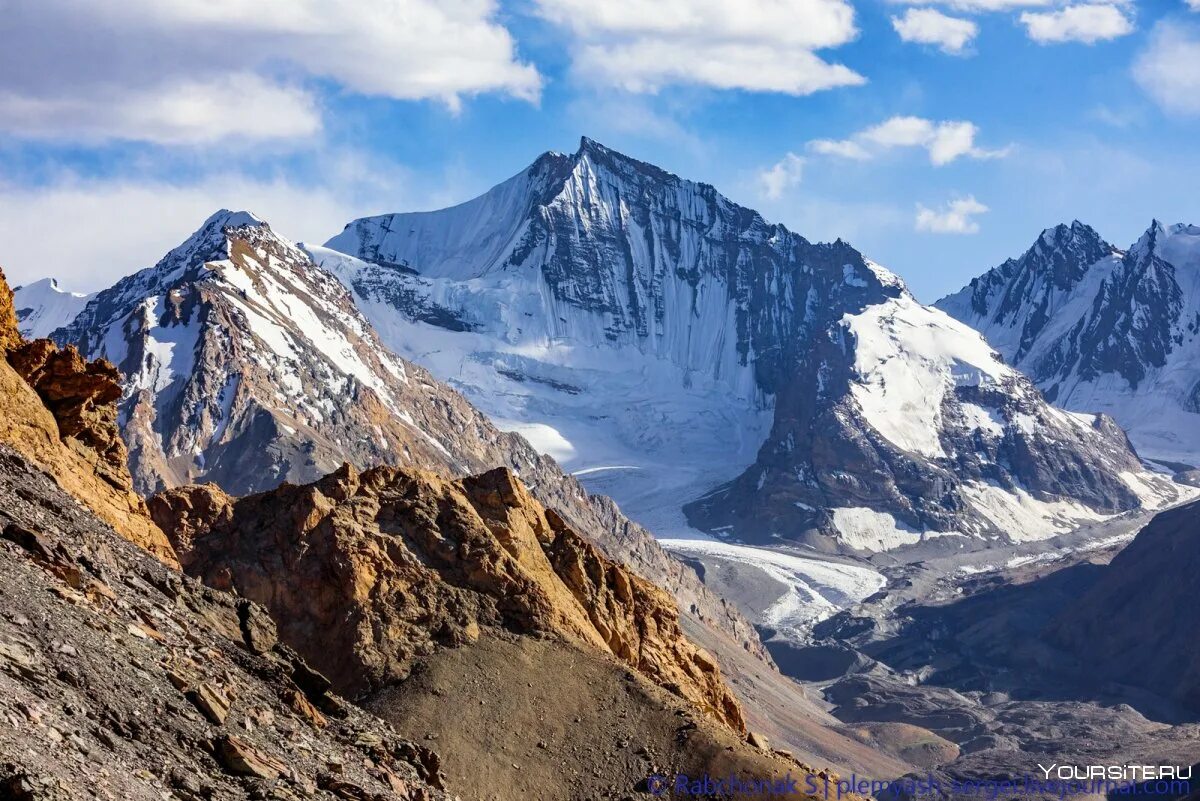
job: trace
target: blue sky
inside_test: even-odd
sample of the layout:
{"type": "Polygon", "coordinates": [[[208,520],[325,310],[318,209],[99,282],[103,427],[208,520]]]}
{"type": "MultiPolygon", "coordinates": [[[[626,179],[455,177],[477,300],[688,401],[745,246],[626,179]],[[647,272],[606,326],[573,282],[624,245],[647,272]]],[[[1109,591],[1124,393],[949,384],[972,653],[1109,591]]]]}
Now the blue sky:
{"type": "Polygon", "coordinates": [[[1152,220],[1200,222],[1200,0],[1065,2],[1061,0],[947,0],[915,4],[888,0],[607,0],[440,0],[130,0],[119,5],[17,0],[0,21],[0,261],[15,284],[54,274],[68,287],[91,291],[152,262],[220,206],[250,208],[292,239],[324,241],[355,215],[442,207],[469,198],[523,168],[544,150],[573,151],[581,134],[692,179],[714,183],[724,194],[813,239],[844,238],[905,277],[918,297],[929,302],[1030,244],[1043,227],[1078,217],[1124,247],[1152,220]]]}

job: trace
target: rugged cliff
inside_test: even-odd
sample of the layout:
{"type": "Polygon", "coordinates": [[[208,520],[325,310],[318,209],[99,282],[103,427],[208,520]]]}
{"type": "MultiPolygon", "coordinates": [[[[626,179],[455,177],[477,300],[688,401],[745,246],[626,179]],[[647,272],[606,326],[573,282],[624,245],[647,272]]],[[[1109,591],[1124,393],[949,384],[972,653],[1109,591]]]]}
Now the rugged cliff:
{"type": "Polygon", "coordinates": [[[0,441],[25,454],[57,479],[60,484],[128,539],[144,547],[169,564],[177,564],[169,542],[147,514],[143,500],[133,491],[133,481],[125,462],[125,449],[116,426],[116,402],[121,393],[116,370],[105,360],[86,362],[74,348],[61,349],[49,340],[24,341],[18,331],[9,289],[0,271],[0,344],[5,358],[0,359],[0,441]]]}
{"type": "Polygon", "coordinates": [[[455,481],[411,469],[377,468],[361,473],[348,466],[311,485],[289,486],[235,501],[211,486],[171,489],[150,500],[153,517],[171,535],[186,570],[211,585],[252,599],[270,609],[284,637],[333,680],[339,690],[359,697],[409,676],[414,660],[438,649],[473,643],[487,627],[558,637],[611,655],[740,732],[744,727],[740,706],[725,685],[715,661],[684,638],[671,597],[600,554],[555,513],[545,510],[507,469],[455,481]]]}

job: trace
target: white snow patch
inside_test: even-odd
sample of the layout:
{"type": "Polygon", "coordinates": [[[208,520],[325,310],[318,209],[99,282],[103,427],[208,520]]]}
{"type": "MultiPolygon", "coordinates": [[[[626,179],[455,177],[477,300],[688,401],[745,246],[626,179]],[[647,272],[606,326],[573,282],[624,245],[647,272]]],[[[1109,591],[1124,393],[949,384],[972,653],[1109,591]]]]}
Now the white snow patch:
{"type": "MultiPolygon", "coordinates": [[[[493,423],[503,431],[517,433],[524,437],[538,453],[551,456],[555,461],[562,462],[571,461],[577,454],[577,449],[558,430],[547,424],[501,419],[493,419],[493,423]]],[[[578,471],[576,475],[607,469],[602,467],[591,471],[578,471]]]]}
{"type": "Polygon", "coordinates": [[[963,496],[979,513],[1007,535],[1014,542],[1037,541],[1074,530],[1084,523],[1103,521],[1112,517],[1095,511],[1078,502],[1065,500],[1045,501],[1036,498],[1020,486],[1009,491],[994,485],[981,483],[966,483],[959,488],[963,496]]]}
{"type": "Polygon", "coordinates": [[[53,331],[72,322],[94,295],[71,292],[61,289],[56,279],[47,278],[14,289],[14,308],[21,316],[18,328],[27,339],[47,338],[53,331]]]}
{"type": "Polygon", "coordinates": [[[895,519],[891,514],[861,507],[831,509],[833,523],[841,541],[852,548],[875,552],[885,551],[920,542],[924,539],[945,536],[965,536],[958,532],[918,531],[895,519]]]}
{"type": "Polygon", "coordinates": [[[900,449],[930,457],[946,456],[940,441],[942,399],[956,385],[998,382],[1012,374],[979,334],[938,310],[923,306],[910,296],[903,295],[869,307],[857,315],[847,315],[842,319],[855,336],[855,369],[858,375],[850,389],[868,424],[900,449]]]}
{"type": "Polygon", "coordinates": [[[868,567],[808,558],[777,550],[722,542],[678,539],[659,540],[665,548],[674,553],[723,559],[748,565],[761,570],[787,587],[785,593],[764,612],[761,622],[775,629],[795,634],[807,631],[814,624],[852,606],[880,590],[886,583],[885,577],[877,571],[868,567]]]}

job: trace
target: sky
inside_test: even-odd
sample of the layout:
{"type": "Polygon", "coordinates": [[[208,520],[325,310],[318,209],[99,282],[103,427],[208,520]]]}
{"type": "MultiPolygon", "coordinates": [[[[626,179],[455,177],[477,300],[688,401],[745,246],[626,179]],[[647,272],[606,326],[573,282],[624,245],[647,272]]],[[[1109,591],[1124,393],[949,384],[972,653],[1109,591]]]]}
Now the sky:
{"type": "Polygon", "coordinates": [[[292,240],[323,242],[359,215],[441,208],[470,198],[523,169],[545,150],[574,151],[583,135],[684,177],[713,184],[726,196],[813,240],[843,239],[904,277],[918,298],[929,303],[1028,247],[1045,227],[1079,218],[1123,248],[1152,222],[1200,222],[1200,0],[382,0],[0,0],[0,262],[14,286],[52,275],[66,288],[91,292],[154,262],[220,207],[252,210],[292,240]]]}

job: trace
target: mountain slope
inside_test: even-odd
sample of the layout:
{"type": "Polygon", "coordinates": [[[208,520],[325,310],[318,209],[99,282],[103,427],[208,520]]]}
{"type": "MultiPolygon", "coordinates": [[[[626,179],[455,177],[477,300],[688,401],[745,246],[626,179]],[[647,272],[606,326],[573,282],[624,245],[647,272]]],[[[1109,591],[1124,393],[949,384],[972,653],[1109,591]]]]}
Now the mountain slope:
{"type": "Polygon", "coordinates": [[[135,494],[123,462],[97,472],[95,447],[119,394],[111,364],[84,364],[77,353],[44,340],[25,342],[18,332],[10,292],[0,272],[0,598],[0,721],[0,797],[7,799],[237,799],[251,796],[266,781],[279,793],[324,799],[382,797],[410,800],[442,798],[436,754],[403,740],[380,719],[356,710],[306,679],[317,675],[282,644],[264,611],[243,599],[213,591],[178,573],[173,549],[135,494]],[[22,377],[9,360],[28,365],[35,354],[39,369],[22,377]],[[91,429],[67,425],[71,420],[90,422],[91,429]]]}
{"type": "MultiPolygon", "coordinates": [[[[45,449],[26,440],[0,442],[0,598],[0,797],[7,799],[182,799],[310,798],[415,801],[468,797],[484,782],[492,799],[568,799],[634,793],[653,771],[774,776],[812,769],[746,740],[738,708],[711,660],[683,637],[674,604],[666,594],[610,562],[536,503],[506,469],[456,483],[417,471],[382,468],[359,475],[349,467],[311,487],[289,487],[235,502],[211,485],[174,492],[172,511],[186,510],[186,537],[165,517],[189,567],[204,557],[209,579],[250,593],[267,589],[275,619],[249,599],[201,585],[121,536],[89,510],[94,498],[64,488],[88,488],[95,477],[81,460],[53,476],[39,466],[45,449]],[[330,693],[331,681],[306,663],[287,643],[315,654],[341,685],[361,689],[382,678],[388,692],[373,706],[396,727],[330,693]],[[581,770],[564,769],[564,753],[576,754],[581,770]],[[217,518],[228,507],[234,524],[223,528],[217,518]],[[221,501],[201,509],[190,501],[221,501]]],[[[52,404],[19,380],[0,382],[0,403],[7,429],[62,417],[52,404]]],[[[0,345],[10,356],[28,345],[54,349],[48,342],[23,343],[0,276],[0,345]]],[[[127,512],[151,525],[143,507],[127,512]]],[[[0,377],[16,372],[0,359],[0,377]]]]}
{"type": "Polygon", "coordinates": [[[982,332],[1006,358],[1033,378],[1050,399],[1068,409],[1109,413],[1123,426],[1142,455],[1175,466],[1200,466],[1200,227],[1184,225],[1166,226],[1157,221],[1124,253],[1103,241],[1093,229],[1079,222],[1046,230],[1026,253],[987,272],[936,305],[982,332]]]}
{"type": "Polygon", "coordinates": [[[1200,502],[1160,513],[1117,555],[1087,591],[1062,610],[1047,630],[1054,640],[1070,649],[1093,677],[1148,688],[1195,711],[1200,711],[1200,656],[1189,633],[1196,629],[1194,600],[1200,590],[1200,552],[1195,539],[1200,526],[1200,502]]]}
{"type": "Polygon", "coordinates": [[[49,340],[26,341],[18,331],[11,293],[0,270],[0,441],[25,455],[127,539],[147,549],[168,564],[177,564],[174,553],[163,532],[149,520],[143,499],[134,492],[133,481],[125,463],[126,451],[117,429],[115,402],[121,393],[113,366],[103,361],[86,362],[72,347],[61,350],[49,340]]]}
{"type": "Polygon", "coordinates": [[[683,637],[674,605],[666,593],[604,558],[552,512],[546,511],[511,473],[503,468],[454,482],[420,471],[383,467],[360,473],[348,465],[313,484],[279,489],[240,500],[230,498],[211,486],[172,489],[150,500],[155,519],[172,536],[185,570],[219,589],[235,590],[271,609],[285,637],[342,692],[359,697],[408,677],[416,659],[438,649],[470,644],[488,627],[558,638],[616,658],[738,732],[744,732],[743,713],[711,658],[683,637]]]}
{"type": "Polygon", "coordinates": [[[820,547],[876,551],[919,542],[927,531],[1024,540],[1049,536],[1087,520],[1176,497],[1169,482],[1146,476],[1120,430],[1103,418],[1067,415],[1049,407],[1029,381],[1002,363],[974,331],[915,301],[899,279],[843,242],[816,244],[724,198],[709,185],[693,183],[584,139],[575,155],[549,154],[476,200],[438,212],[387,215],[354,221],[323,248],[307,247],[314,260],[341,277],[388,344],[455,385],[503,426],[521,431],[592,485],[614,495],[626,511],[664,535],[687,528],[678,508],[690,498],[687,514],[694,525],[738,538],[801,540],[820,547]]]}
{"type": "Polygon", "coordinates": [[[124,539],[33,462],[0,443],[0,588],[5,610],[0,617],[0,785],[0,798],[13,799],[160,801],[164,798],[233,800],[253,797],[266,782],[282,797],[345,798],[443,799],[437,756],[426,747],[404,740],[392,727],[304,680],[316,674],[278,640],[263,609],[183,576],[124,539]]]}
{"type": "Polygon", "coordinates": [[[141,271],[98,293],[69,326],[54,333],[59,342],[76,344],[87,355],[111,359],[125,376],[119,425],[130,446],[130,464],[138,486],[144,492],[209,480],[235,495],[318,479],[348,461],[362,468],[378,465],[415,466],[458,476],[506,466],[517,472],[538,498],[614,558],[675,595],[682,609],[725,634],[731,646],[765,654],[749,621],[705,589],[692,570],[671,559],[645,530],[628,520],[609,499],[590,494],[520,437],[500,432],[470,404],[423,369],[391,355],[356,308],[347,290],[298,248],[246,212],[221,211],[153,267],[141,271]]]}

